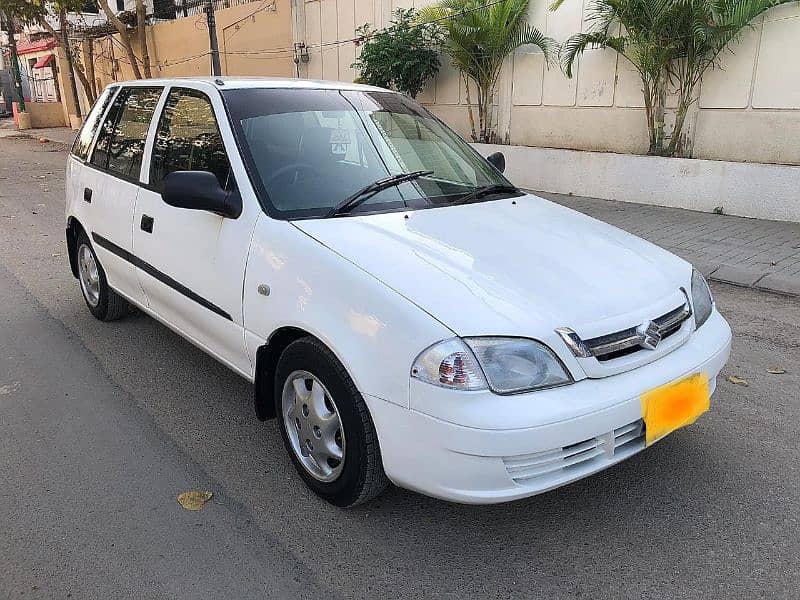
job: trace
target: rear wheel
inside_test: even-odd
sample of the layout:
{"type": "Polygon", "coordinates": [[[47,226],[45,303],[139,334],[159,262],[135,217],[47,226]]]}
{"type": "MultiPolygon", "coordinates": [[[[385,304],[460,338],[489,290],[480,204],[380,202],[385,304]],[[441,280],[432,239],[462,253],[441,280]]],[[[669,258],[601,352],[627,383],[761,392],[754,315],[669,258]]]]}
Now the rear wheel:
{"type": "Polygon", "coordinates": [[[308,487],[327,501],[337,506],[348,507],[368,501],[381,493],[389,483],[383,470],[377,436],[365,402],[344,368],[329,349],[312,336],[292,342],[282,354],[276,370],[275,394],[277,422],[284,442],[296,469],[308,487]]]}
{"type": "Polygon", "coordinates": [[[118,319],[130,312],[130,305],[125,299],[109,287],[105,273],[86,234],[82,232],[78,237],[76,252],[79,282],[84,299],[91,313],[98,319],[104,321],[110,321],[118,319]]]}

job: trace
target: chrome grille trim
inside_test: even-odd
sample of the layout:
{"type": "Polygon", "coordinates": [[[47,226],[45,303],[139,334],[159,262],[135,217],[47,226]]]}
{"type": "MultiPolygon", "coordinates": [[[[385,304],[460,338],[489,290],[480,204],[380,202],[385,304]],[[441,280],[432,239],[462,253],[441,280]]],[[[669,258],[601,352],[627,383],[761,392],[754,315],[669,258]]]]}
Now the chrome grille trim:
{"type": "MultiPolygon", "coordinates": [[[[575,352],[573,345],[579,345],[599,361],[609,360],[617,357],[618,353],[628,353],[642,349],[645,337],[641,332],[639,327],[632,327],[627,329],[585,340],[580,339],[572,330],[568,330],[573,344],[567,344],[578,358],[585,358],[575,352]]],[[[684,304],[652,320],[659,329],[661,341],[677,331],[681,326],[692,314],[691,307],[687,299],[684,304]]],[[[562,331],[567,331],[566,327],[555,330],[564,338],[562,331]]]]}
{"type": "Polygon", "coordinates": [[[523,455],[503,457],[503,462],[510,479],[519,484],[525,484],[537,480],[555,480],[566,477],[573,477],[576,471],[589,471],[620,460],[644,448],[644,427],[643,420],[639,419],[613,431],[573,444],[559,448],[523,455]]]}

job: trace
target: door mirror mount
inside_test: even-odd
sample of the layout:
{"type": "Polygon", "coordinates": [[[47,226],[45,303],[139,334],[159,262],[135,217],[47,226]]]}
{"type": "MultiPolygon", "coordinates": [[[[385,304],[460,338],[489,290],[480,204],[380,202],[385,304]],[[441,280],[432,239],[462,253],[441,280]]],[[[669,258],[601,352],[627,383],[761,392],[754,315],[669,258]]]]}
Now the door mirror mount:
{"type": "Polygon", "coordinates": [[[239,217],[242,211],[242,199],[237,189],[227,191],[222,188],[216,176],[208,171],[175,171],[168,174],[163,181],[162,198],[166,204],[180,208],[212,212],[226,218],[235,219],[239,217]]]}
{"type": "Polygon", "coordinates": [[[486,160],[500,172],[503,173],[505,169],[505,158],[503,152],[495,152],[487,157],[486,160]]]}

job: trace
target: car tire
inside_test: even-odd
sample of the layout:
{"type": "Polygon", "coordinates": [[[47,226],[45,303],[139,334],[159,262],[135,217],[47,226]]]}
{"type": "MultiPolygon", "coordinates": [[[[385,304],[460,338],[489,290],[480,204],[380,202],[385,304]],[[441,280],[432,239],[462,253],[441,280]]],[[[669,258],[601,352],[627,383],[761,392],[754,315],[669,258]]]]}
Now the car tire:
{"type": "Polygon", "coordinates": [[[327,347],[314,337],[305,337],[292,342],[283,352],[276,367],[275,390],[276,416],[283,441],[296,470],[309,488],[328,502],[339,507],[350,507],[369,501],[383,492],[389,483],[383,468],[377,434],[366,404],[343,365],[327,347]],[[316,424],[322,424],[323,430],[332,431],[338,426],[340,431],[326,437],[316,424]],[[342,457],[340,461],[324,448],[332,448],[332,454],[341,451],[342,457]],[[324,457],[327,451],[327,460],[316,460],[319,455],[324,457]]]}
{"type": "Polygon", "coordinates": [[[102,321],[111,321],[116,320],[130,313],[132,308],[129,303],[109,286],[102,266],[86,234],[81,231],[76,243],[76,254],[78,265],[78,277],[82,294],[87,306],[94,317],[102,321]]]}

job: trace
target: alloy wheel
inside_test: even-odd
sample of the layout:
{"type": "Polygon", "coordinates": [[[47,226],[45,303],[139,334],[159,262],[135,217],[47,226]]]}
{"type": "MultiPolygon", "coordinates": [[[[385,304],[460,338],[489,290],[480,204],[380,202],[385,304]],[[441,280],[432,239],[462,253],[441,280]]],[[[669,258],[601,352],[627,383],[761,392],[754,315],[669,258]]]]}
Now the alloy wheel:
{"type": "Polygon", "coordinates": [[[295,455],[308,473],[319,481],[330,482],[338,478],[343,468],[345,456],[345,436],[340,416],[336,405],[331,395],[319,379],[307,371],[294,371],[287,378],[283,386],[282,399],[282,415],[286,432],[295,455]]]}
{"type": "Polygon", "coordinates": [[[96,307],[99,303],[100,299],[100,279],[98,265],[91,248],[87,244],[82,244],[78,250],[78,265],[79,279],[82,291],[86,300],[92,307],[96,307]]]}

